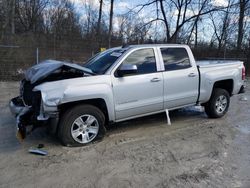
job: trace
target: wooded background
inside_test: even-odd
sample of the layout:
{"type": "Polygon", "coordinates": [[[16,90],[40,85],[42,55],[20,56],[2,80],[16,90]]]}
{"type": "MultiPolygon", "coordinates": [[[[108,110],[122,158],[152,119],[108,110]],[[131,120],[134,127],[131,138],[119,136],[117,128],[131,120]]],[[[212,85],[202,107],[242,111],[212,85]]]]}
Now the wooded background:
{"type": "Polygon", "coordinates": [[[227,59],[238,59],[244,61],[249,73],[250,55],[250,0],[143,0],[135,2],[130,0],[126,1],[116,0],[0,0],[0,80],[18,80],[26,68],[36,63],[37,59],[40,61],[47,59],[53,59],[64,60],[77,63],[82,63],[99,51],[101,47],[107,48],[124,44],[165,43],[176,43],[187,44],[192,48],[196,59],[206,59],[210,58],[227,59]],[[121,12],[121,5],[125,5],[122,10],[121,12]]]}

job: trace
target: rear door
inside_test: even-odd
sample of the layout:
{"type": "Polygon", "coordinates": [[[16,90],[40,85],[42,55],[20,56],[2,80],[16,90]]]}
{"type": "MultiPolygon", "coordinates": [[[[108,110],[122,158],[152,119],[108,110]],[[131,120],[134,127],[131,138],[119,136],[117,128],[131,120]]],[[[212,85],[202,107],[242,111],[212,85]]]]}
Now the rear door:
{"type": "Polygon", "coordinates": [[[142,49],[137,49],[131,52],[122,62],[122,64],[132,64],[136,65],[138,70],[136,74],[119,77],[116,76],[115,71],[112,77],[113,93],[115,104],[115,108],[116,120],[129,118],[131,117],[163,110],[163,73],[156,70],[159,69],[156,62],[155,49],[153,48],[144,48],[142,49]]]}
{"type": "Polygon", "coordinates": [[[179,107],[191,104],[195,104],[197,99],[198,93],[198,85],[199,79],[198,70],[192,57],[191,61],[186,48],[182,47],[163,47],[159,49],[162,56],[162,61],[164,64],[165,71],[163,71],[164,87],[164,108],[168,109],[172,108],[179,107]]]}

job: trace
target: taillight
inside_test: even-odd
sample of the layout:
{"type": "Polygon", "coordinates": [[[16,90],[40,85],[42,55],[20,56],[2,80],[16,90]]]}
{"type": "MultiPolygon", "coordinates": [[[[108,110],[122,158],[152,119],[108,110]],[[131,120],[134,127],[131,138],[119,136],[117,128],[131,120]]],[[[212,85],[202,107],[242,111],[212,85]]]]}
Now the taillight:
{"type": "Polygon", "coordinates": [[[245,67],[243,64],[242,73],[242,80],[245,80],[246,76],[246,72],[245,67]]]}

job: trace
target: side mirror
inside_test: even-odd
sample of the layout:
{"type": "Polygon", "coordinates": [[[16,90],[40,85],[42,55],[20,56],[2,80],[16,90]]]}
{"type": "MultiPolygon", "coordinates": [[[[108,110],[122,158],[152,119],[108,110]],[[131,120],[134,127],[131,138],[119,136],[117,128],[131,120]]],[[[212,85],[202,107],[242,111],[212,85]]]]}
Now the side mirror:
{"type": "Polygon", "coordinates": [[[128,75],[137,73],[137,66],[135,65],[127,64],[123,64],[117,71],[118,78],[119,77],[123,77],[124,75],[128,75]]]}

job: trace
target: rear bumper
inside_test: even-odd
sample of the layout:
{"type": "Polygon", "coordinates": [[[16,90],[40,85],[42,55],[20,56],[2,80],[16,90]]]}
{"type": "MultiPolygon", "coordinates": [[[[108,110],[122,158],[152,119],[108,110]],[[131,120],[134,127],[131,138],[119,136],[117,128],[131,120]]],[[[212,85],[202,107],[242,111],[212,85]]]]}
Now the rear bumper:
{"type": "Polygon", "coordinates": [[[238,94],[245,93],[245,90],[246,86],[244,85],[242,85],[238,93],[238,94]]]}

